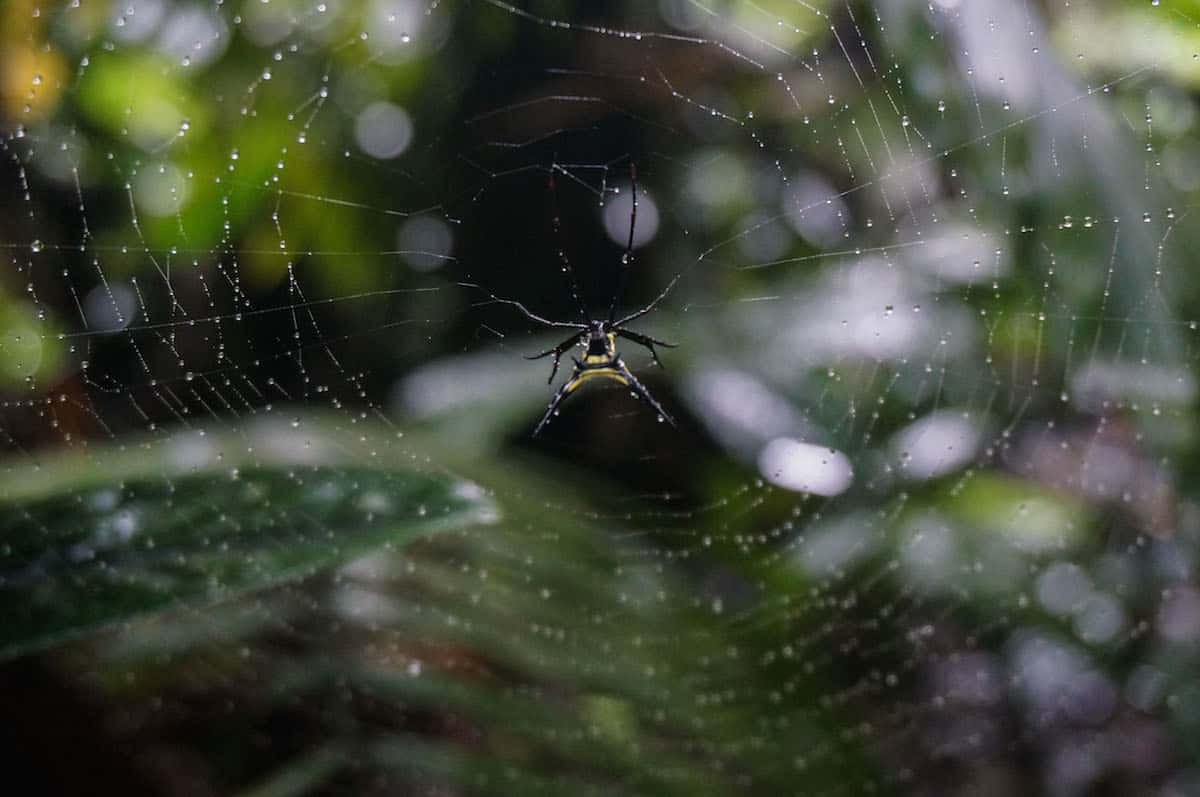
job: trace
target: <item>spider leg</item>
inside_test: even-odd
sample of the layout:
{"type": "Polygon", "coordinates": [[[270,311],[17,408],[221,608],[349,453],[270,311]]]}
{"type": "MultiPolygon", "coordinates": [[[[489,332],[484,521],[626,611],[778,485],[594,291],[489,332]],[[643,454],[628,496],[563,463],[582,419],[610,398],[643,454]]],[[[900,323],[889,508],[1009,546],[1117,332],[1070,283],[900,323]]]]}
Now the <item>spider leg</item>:
{"type": "Polygon", "coordinates": [[[551,327],[578,329],[587,329],[586,324],[549,320],[530,311],[521,303],[515,300],[500,297],[488,291],[478,284],[467,282],[458,282],[458,286],[472,288],[482,291],[494,302],[514,306],[529,320],[551,327]]]}
{"type": "Polygon", "coordinates": [[[675,420],[650,393],[646,387],[632,374],[622,360],[618,358],[613,365],[628,383],[631,388],[643,399],[648,402],[661,418],[669,422],[672,426],[676,426],[675,420]]]}
{"type": "Polygon", "coordinates": [[[674,277],[664,290],[648,305],[640,310],[612,323],[611,326],[615,327],[619,327],[648,313],[651,311],[668,296],[682,275],[681,274],[674,277]]]}
{"type": "Polygon", "coordinates": [[[565,399],[579,384],[578,378],[580,371],[580,366],[576,360],[576,365],[571,377],[556,392],[548,405],[547,409],[531,436],[536,437],[555,415],[559,406],[565,399]]]}
{"type": "Polygon", "coordinates": [[[678,344],[673,344],[644,335],[627,330],[617,329],[614,334],[628,339],[637,344],[645,347],[650,351],[653,362],[661,368],[665,368],[659,358],[655,349],[655,345],[659,345],[670,348],[674,348],[678,344]]]}
{"type": "Polygon", "coordinates": [[[628,240],[626,248],[622,257],[617,289],[613,294],[610,305],[608,319],[610,324],[615,316],[617,305],[624,293],[628,282],[628,276],[633,264],[634,257],[633,253],[637,210],[637,177],[636,164],[630,161],[631,197],[632,199],[628,240]]]}
{"type": "Polygon", "coordinates": [[[523,355],[526,360],[534,360],[549,356],[554,355],[553,367],[549,378],[548,383],[552,382],[557,372],[562,354],[574,346],[583,334],[582,330],[559,344],[553,347],[539,353],[531,355],[523,355]]]}

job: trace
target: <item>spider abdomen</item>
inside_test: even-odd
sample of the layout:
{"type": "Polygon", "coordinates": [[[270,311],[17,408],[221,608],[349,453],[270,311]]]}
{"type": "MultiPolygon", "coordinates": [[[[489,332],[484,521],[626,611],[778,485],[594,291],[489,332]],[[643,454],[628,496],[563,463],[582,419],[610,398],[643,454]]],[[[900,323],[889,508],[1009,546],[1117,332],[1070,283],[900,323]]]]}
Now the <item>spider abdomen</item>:
{"type": "Polygon", "coordinates": [[[595,378],[611,379],[627,387],[629,383],[620,367],[615,367],[616,363],[609,361],[603,363],[594,367],[586,366],[580,370],[568,384],[567,392],[572,392],[585,381],[595,378]]]}

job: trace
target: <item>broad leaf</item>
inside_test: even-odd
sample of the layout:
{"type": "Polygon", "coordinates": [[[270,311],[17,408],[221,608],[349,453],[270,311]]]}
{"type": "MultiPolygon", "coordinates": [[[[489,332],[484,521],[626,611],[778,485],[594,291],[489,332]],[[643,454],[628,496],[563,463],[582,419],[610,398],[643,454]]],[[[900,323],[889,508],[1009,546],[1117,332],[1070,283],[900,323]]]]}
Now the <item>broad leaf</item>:
{"type": "Polygon", "coordinates": [[[299,579],[377,549],[394,546],[437,531],[474,524],[495,514],[476,486],[443,474],[356,465],[306,465],[282,464],[172,476],[147,476],[98,484],[79,490],[0,502],[0,659],[151,611],[187,603],[222,601],[241,592],[299,579]]]}

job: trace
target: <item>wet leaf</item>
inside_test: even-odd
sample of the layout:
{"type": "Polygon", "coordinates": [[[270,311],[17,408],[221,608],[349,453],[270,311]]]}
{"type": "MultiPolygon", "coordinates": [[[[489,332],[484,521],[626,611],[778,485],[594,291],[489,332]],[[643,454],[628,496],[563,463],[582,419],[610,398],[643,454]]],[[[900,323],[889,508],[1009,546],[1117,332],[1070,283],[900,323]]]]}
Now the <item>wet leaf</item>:
{"type": "Polygon", "coordinates": [[[222,472],[199,472],[176,477],[151,476],[90,485],[87,489],[0,502],[0,617],[0,658],[9,657],[158,609],[222,601],[243,592],[303,578],[377,549],[394,547],[438,531],[475,524],[495,513],[474,485],[443,474],[398,469],[340,465],[267,465],[222,472]]]}

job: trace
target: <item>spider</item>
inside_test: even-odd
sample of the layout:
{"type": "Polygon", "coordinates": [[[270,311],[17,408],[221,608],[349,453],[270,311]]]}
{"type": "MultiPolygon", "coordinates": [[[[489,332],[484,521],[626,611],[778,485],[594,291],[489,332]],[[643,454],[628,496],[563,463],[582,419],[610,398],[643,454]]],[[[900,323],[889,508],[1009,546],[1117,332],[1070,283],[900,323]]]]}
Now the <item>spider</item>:
{"type": "MultiPolygon", "coordinates": [[[[631,164],[632,201],[628,242],[621,260],[621,269],[617,291],[613,294],[606,319],[590,319],[582,301],[574,273],[564,249],[559,246],[559,255],[564,271],[568,276],[580,317],[580,322],[554,321],[535,314],[519,302],[488,293],[493,301],[514,306],[528,319],[548,327],[577,330],[559,344],[536,354],[525,355],[525,359],[534,360],[553,356],[553,365],[547,384],[552,383],[557,373],[562,355],[577,344],[585,351],[581,360],[572,356],[574,366],[570,376],[554,395],[533,433],[535,438],[556,414],[562,402],[588,379],[610,379],[630,388],[656,411],[660,419],[676,425],[672,417],[629,370],[616,348],[616,338],[624,338],[646,348],[657,366],[663,367],[654,346],[673,348],[677,345],[626,329],[625,325],[649,313],[669,294],[679,277],[672,280],[657,298],[638,311],[617,319],[616,308],[624,290],[633,261],[633,248],[637,209],[637,169],[631,164]]],[[[552,223],[556,236],[561,237],[561,223],[557,206],[555,172],[563,167],[552,164],[547,186],[555,199],[552,223]]]]}

